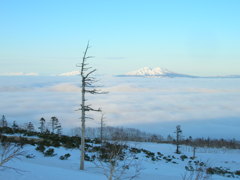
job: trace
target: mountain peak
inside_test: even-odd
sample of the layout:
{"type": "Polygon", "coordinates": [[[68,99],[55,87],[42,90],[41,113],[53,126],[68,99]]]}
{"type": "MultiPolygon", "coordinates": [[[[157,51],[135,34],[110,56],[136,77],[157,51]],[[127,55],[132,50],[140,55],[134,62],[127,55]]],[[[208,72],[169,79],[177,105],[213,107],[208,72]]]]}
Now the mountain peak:
{"type": "Polygon", "coordinates": [[[167,74],[171,74],[174,72],[172,72],[167,69],[159,67],[153,68],[147,67],[143,67],[143,68],[133,71],[126,73],[126,75],[139,76],[162,76],[167,74]]]}

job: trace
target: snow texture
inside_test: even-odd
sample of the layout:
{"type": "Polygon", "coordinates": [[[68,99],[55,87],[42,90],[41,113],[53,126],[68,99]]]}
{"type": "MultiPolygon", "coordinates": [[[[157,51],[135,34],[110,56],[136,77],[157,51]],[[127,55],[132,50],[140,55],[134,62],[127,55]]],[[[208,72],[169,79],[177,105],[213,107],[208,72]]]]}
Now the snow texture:
{"type": "MultiPolygon", "coordinates": [[[[108,179],[102,174],[102,170],[97,168],[92,162],[86,162],[86,170],[82,171],[79,170],[79,162],[80,160],[79,155],[80,153],[78,149],[54,148],[57,155],[53,157],[44,157],[42,153],[34,150],[34,146],[27,145],[24,149],[26,153],[35,155],[35,157],[31,159],[24,157],[19,160],[13,160],[6,165],[22,170],[18,173],[10,169],[5,169],[0,171],[0,179],[13,180],[53,180],[51,179],[64,180],[68,179],[75,180],[81,179],[96,180],[101,180],[108,179]],[[71,156],[68,160],[59,160],[59,156],[66,154],[70,152],[71,156]]],[[[183,161],[179,159],[176,160],[177,164],[168,163],[163,160],[159,161],[152,161],[146,158],[144,154],[140,155],[142,170],[140,175],[136,180],[156,180],[160,179],[167,180],[182,180],[182,176],[188,172],[184,168],[187,164],[187,160],[183,161]]],[[[197,159],[205,163],[210,166],[222,166],[231,169],[232,171],[237,170],[240,166],[239,155],[240,151],[236,150],[207,148],[199,148],[196,153],[197,159]]],[[[180,155],[174,154],[175,146],[167,144],[145,143],[140,143],[130,142],[129,145],[140,148],[146,149],[155,153],[160,152],[166,155],[174,156],[178,159],[180,155]]],[[[190,157],[192,154],[192,148],[187,146],[181,146],[181,152],[190,157]]],[[[210,180],[229,180],[232,178],[223,177],[215,174],[210,180]]]]}

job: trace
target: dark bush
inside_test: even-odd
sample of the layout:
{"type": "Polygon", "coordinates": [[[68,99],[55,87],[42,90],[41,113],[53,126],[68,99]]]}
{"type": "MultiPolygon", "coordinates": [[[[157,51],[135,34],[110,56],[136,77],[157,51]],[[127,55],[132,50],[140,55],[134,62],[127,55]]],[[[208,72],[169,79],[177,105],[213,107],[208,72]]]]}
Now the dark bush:
{"type": "Polygon", "coordinates": [[[136,148],[132,148],[131,147],[130,152],[137,154],[137,153],[141,153],[141,149],[136,148]]]}
{"type": "Polygon", "coordinates": [[[44,145],[42,144],[38,144],[36,148],[34,149],[43,153],[44,153],[45,149],[46,149],[44,145]]]}
{"type": "Polygon", "coordinates": [[[99,138],[95,138],[95,140],[94,138],[92,142],[95,144],[101,144],[101,140],[99,138]]]}
{"type": "Polygon", "coordinates": [[[66,160],[71,156],[68,152],[67,154],[60,156],[60,158],[58,159],[62,160],[66,160]]]}
{"type": "Polygon", "coordinates": [[[116,158],[121,161],[124,159],[126,153],[125,151],[128,147],[128,146],[120,144],[112,144],[107,142],[103,142],[105,143],[101,146],[97,148],[94,149],[97,150],[98,154],[98,156],[97,158],[102,161],[106,162],[110,162],[111,160],[116,158]]]}
{"type": "Polygon", "coordinates": [[[236,170],[238,171],[235,171],[235,174],[240,176],[240,170],[236,170]]]}
{"type": "Polygon", "coordinates": [[[209,167],[209,169],[208,167],[206,171],[208,175],[209,174],[212,174],[210,175],[215,174],[222,175],[223,176],[234,177],[234,173],[230,171],[228,170],[230,169],[225,169],[221,167],[215,167],[213,168],[209,167]]]}
{"type": "MultiPolygon", "coordinates": [[[[189,166],[185,166],[185,169],[188,171],[194,171],[194,169],[192,165],[187,165],[189,166]]],[[[210,174],[209,172],[208,174],[210,174]]]]}
{"type": "Polygon", "coordinates": [[[167,163],[172,161],[172,158],[169,156],[164,156],[163,159],[165,159],[167,163]]]}
{"type": "Polygon", "coordinates": [[[55,156],[57,154],[54,154],[54,149],[52,148],[50,148],[44,152],[44,156],[49,157],[55,156]]]}
{"type": "Polygon", "coordinates": [[[154,162],[156,160],[155,155],[156,154],[152,152],[144,149],[141,149],[142,152],[146,154],[146,158],[151,158],[154,162]]]}
{"type": "Polygon", "coordinates": [[[83,158],[87,161],[91,161],[91,163],[94,159],[87,154],[86,153],[84,157],[86,158],[83,158]]]}
{"type": "Polygon", "coordinates": [[[180,159],[183,161],[188,158],[186,155],[182,155],[181,154],[180,159]]]}
{"type": "Polygon", "coordinates": [[[25,156],[27,157],[25,158],[31,158],[29,159],[34,158],[35,158],[35,155],[31,154],[29,154],[25,156]]]}

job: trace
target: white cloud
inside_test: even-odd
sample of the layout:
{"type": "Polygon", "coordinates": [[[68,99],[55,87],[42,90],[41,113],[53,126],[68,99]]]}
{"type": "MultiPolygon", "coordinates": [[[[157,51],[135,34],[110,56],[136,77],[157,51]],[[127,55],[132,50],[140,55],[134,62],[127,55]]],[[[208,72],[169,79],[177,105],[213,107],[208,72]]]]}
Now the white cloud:
{"type": "MultiPolygon", "coordinates": [[[[166,133],[172,133],[176,124],[182,124],[186,127],[185,132],[194,133],[198,133],[198,136],[205,136],[214,132],[215,134],[220,136],[223,130],[216,127],[227,127],[224,130],[229,132],[230,137],[237,133],[237,128],[240,124],[238,117],[240,117],[240,79],[224,79],[220,80],[208,79],[149,79],[127,78],[109,78],[104,80],[103,84],[106,86],[101,89],[109,91],[109,94],[101,95],[91,95],[87,97],[89,104],[93,104],[96,108],[101,107],[107,115],[106,124],[112,125],[138,127],[143,130],[166,133]],[[235,126],[226,125],[226,122],[230,122],[235,126]],[[197,129],[205,129],[204,134],[197,129]],[[173,129],[163,129],[170,127],[173,129]],[[213,130],[208,129],[215,127],[213,130]]],[[[80,112],[74,111],[79,107],[81,100],[81,91],[79,79],[74,77],[68,78],[59,77],[43,78],[33,78],[22,77],[20,78],[6,77],[1,79],[0,95],[1,103],[0,105],[1,113],[6,115],[11,120],[18,120],[19,122],[30,121],[34,121],[36,125],[42,116],[49,120],[51,116],[57,116],[61,120],[64,127],[80,126],[80,112]]],[[[88,121],[88,125],[98,125],[101,114],[91,113],[95,120],[88,121]]]]}
{"type": "Polygon", "coordinates": [[[70,71],[72,72],[67,72],[59,74],[58,76],[73,76],[80,75],[80,71],[70,71]]]}
{"type": "Polygon", "coordinates": [[[150,89],[146,88],[140,88],[132,85],[126,84],[120,84],[122,85],[118,85],[110,87],[104,88],[104,91],[113,92],[144,92],[151,91],[150,89]]]}
{"type": "Polygon", "coordinates": [[[37,76],[40,74],[33,72],[28,73],[20,72],[10,72],[8,73],[4,73],[0,74],[0,76],[37,76]]]}
{"type": "Polygon", "coordinates": [[[60,84],[54,85],[46,88],[42,88],[41,90],[48,91],[65,92],[79,92],[79,93],[81,92],[81,88],[73,84],[67,83],[62,83],[60,84]]]}

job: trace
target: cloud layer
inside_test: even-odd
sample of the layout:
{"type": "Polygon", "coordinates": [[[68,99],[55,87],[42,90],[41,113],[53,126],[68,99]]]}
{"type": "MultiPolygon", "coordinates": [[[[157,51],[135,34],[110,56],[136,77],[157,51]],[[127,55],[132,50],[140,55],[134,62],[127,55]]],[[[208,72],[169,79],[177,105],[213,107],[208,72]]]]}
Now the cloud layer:
{"type": "Polygon", "coordinates": [[[8,73],[4,73],[0,74],[2,76],[37,76],[40,74],[33,72],[28,73],[20,72],[10,72],[8,73]]]}
{"type": "MultiPolygon", "coordinates": [[[[97,108],[101,107],[106,115],[106,124],[121,126],[136,127],[149,132],[151,131],[165,135],[169,134],[173,134],[175,126],[181,123],[185,135],[202,136],[206,136],[238,138],[238,128],[240,124],[240,79],[219,79],[163,78],[130,78],[108,77],[102,77],[103,91],[109,91],[109,94],[103,95],[91,95],[87,97],[92,105],[97,108]]],[[[19,78],[7,77],[1,77],[0,95],[1,101],[0,107],[1,114],[5,114],[10,121],[16,120],[20,122],[34,121],[37,126],[38,121],[42,116],[49,120],[51,116],[57,116],[66,128],[80,126],[80,112],[76,111],[80,105],[81,99],[81,94],[80,81],[79,77],[23,77],[19,78]]],[[[93,113],[89,115],[96,120],[89,120],[87,126],[99,126],[100,114],[93,113]]]]}

